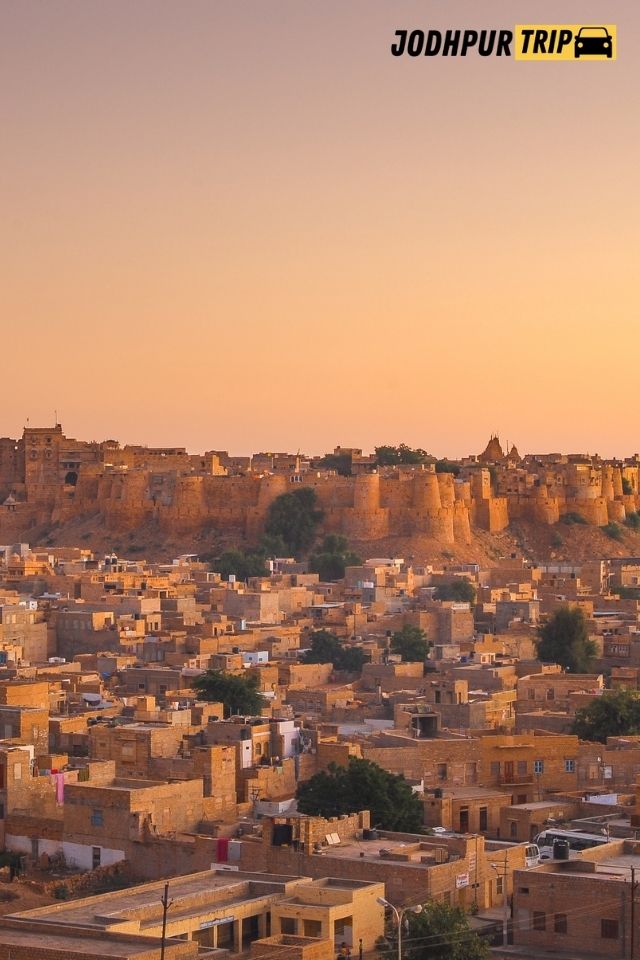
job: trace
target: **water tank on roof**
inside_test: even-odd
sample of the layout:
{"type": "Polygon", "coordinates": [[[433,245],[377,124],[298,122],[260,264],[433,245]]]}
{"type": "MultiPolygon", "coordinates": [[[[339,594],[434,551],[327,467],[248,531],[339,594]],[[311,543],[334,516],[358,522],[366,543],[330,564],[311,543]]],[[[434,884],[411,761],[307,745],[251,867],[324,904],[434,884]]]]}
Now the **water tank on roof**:
{"type": "Polygon", "coordinates": [[[553,860],[569,860],[569,840],[557,838],[553,842],[553,860]]]}

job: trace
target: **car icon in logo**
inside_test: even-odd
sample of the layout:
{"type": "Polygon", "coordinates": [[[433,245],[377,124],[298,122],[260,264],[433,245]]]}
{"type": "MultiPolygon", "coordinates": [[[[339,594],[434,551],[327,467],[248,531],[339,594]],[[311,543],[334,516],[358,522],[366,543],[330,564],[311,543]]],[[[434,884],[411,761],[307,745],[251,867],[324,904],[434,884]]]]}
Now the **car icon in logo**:
{"type": "Polygon", "coordinates": [[[584,56],[590,56],[594,55],[605,56],[610,59],[612,58],[613,46],[612,38],[606,27],[592,26],[594,27],[582,27],[575,37],[574,46],[574,56],[577,60],[584,56]]]}

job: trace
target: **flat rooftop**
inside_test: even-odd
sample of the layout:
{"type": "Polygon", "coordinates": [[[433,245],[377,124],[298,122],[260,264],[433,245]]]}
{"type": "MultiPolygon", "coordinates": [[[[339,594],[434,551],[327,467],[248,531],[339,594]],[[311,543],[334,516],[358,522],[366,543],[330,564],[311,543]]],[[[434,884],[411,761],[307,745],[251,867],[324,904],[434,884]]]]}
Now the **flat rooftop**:
{"type": "MultiPolygon", "coordinates": [[[[66,925],[95,927],[97,932],[131,919],[140,919],[142,932],[162,923],[162,906],[160,900],[164,891],[165,879],[104,894],[100,894],[63,904],[59,903],[9,915],[7,919],[13,918],[49,921],[66,925]]],[[[169,895],[172,901],[171,920],[211,913],[230,904],[283,892],[287,883],[300,881],[305,878],[257,873],[211,870],[174,878],[169,881],[169,895]]]]}
{"type": "Polygon", "coordinates": [[[446,840],[455,839],[457,834],[448,834],[443,837],[434,836],[430,837],[426,835],[413,841],[402,841],[379,837],[375,840],[355,840],[346,842],[339,845],[323,847],[321,851],[314,855],[321,856],[336,857],[341,859],[366,860],[393,863],[424,869],[426,865],[422,859],[428,857],[430,852],[435,852],[436,848],[449,849],[446,840]],[[387,851],[395,855],[406,854],[407,860],[388,859],[381,855],[381,851],[387,851]]]}
{"type": "Polygon", "coordinates": [[[169,786],[171,781],[156,781],[137,779],[117,778],[110,782],[104,783],[86,781],[76,784],[69,784],[69,786],[78,786],[84,789],[93,789],[97,791],[101,791],[105,790],[117,792],[136,790],[152,789],[158,787],[169,786]]]}
{"type": "Polygon", "coordinates": [[[640,855],[630,853],[613,856],[597,862],[596,869],[596,874],[610,874],[618,876],[619,878],[629,880],[631,868],[640,869],[640,855]]]}
{"type": "MultiPolygon", "coordinates": [[[[150,949],[159,949],[159,944],[152,943],[147,937],[141,938],[138,944],[130,937],[124,940],[116,936],[106,937],[100,932],[87,935],[85,931],[81,937],[49,930],[20,930],[18,926],[6,927],[0,923],[0,944],[10,948],[54,951],[66,957],[78,955],[85,957],[90,953],[100,957],[127,958],[138,955],[148,957],[150,949]]],[[[176,940],[168,940],[167,944],[175,944],[176,940]]]]}
{"type": "MultiPolygon", "coordinates": [[[[556,861],[550,860],[544,861],[544,866],[553,865],[555,869],[551,871],[556,875],[565,874],[569,877],[580,877],[599,880],[607,882],[629,883],[631,876],[631,867],[640,870],[640,854],[628,853],[616,854],[600,860],[592,860],[587,856],[579,856],[568,861],[556,861]],[[595,863],[595,870],[587,869],[586,865],[595,863]],[[580,869],[581,863],[585,864],[585,869],[580,869]]],[[[533,868],[529,873],[534,874],[541,868],[533,868]]],[[[586,851],[587,855],[591,851],[586,851]]],[[[551,872],[547,870],[543,872],[551,872]]]]}
{"type": "MultiPolygon", "coordinates": [[[[551,807],[557,807],[565,803],[569,803],[572,801],[558,800],[554,801],[550,800],[548,801],[534,801],[527,803],[514,805],[520,810],[536,811],[545,810],[551,807]]],[[[553,830],[553,824],[550,824],[548,828],[553,830]]],[[[574,828],[577,830],[580,828],[574,828]]]]}

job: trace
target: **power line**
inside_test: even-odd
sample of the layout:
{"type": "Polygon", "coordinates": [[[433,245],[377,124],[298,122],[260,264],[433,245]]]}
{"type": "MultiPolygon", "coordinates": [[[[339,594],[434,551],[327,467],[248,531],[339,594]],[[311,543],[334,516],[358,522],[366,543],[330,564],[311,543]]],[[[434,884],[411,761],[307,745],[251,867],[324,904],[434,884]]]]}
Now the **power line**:
{"type": "MultiPolygon", "coordinates": [[[[421,943],[434,947],[457,943],[462,943],[478,935],[473,931],[467,931],[457,936],[445,937],[441,933],[415,938],[403,938],[404,945],[412,944],[416,945],[421,943]]],[[[569,916],[593,912],[593,906],[585,906],[564,911],[564,915],[569,916]]],[[[532,919],[524,918],[520,921],[515,921],[511,924],[511,928],[526,929],[532,927],[532,919]]],[[[599,901],[601,906],[620,906],[620,897],[614,899],[599,901]]],[[[379,953],[391,952],[392,947],[383,947],[379,953]]]]}

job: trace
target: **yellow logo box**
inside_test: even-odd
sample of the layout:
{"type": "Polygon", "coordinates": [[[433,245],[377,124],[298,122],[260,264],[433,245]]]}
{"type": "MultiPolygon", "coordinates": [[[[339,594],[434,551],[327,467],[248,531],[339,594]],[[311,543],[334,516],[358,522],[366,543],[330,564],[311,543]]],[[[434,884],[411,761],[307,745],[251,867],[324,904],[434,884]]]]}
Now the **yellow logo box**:
{"type": "Polygon", "coordinates": [[[606,24],[535,24],[531,25],[515,25],[515,59],[537,61],[574,61],[615,60],[617,54],[616,25],[606,24]]]}

